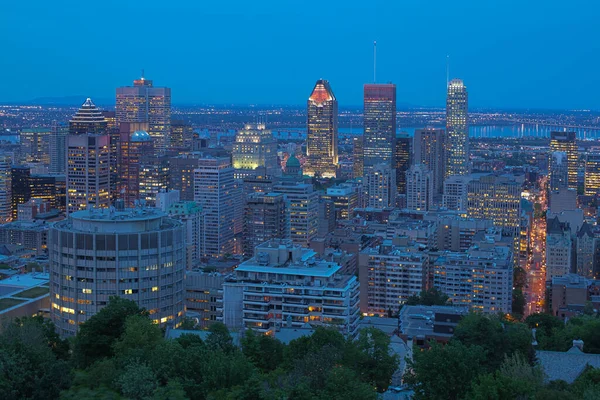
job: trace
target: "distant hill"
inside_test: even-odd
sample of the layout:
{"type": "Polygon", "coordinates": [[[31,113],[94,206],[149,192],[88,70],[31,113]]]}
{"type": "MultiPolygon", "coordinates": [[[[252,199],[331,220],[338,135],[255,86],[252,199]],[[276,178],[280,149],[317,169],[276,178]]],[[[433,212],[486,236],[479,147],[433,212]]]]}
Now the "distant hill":
{"type": "MultiPolygon", "coordinates": [[[[50,106],[48,105],[65,106],[70,106],[77,107],[81,105],[86,100],[87,96],[83,95],[79,95],[77,96],[53,97],[41,97],[33,99],[28,101],[18,102],[3,102],[3,104],[14,104],[35,105],[50,106]]],[[[110,106],[114,106],[114,99],[98,98],[92,98],[93,102],[97,105],[101,106],[105,105],[110,106]]]]}

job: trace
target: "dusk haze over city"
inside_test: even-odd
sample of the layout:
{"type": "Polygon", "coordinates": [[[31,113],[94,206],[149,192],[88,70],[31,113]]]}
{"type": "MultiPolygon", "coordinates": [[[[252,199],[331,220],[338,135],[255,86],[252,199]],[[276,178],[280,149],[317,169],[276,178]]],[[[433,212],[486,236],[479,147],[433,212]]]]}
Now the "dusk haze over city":
{"type": "Polygon", "coordinates": [[[597,31],[600,5],[590,1],[418,1],[242,2],[159,1],[51,2],[32,0],[0,3],[1,72],[0,95],[0,399],[367,400],[600,399],[600,96],[600,37],[597,31]]]}

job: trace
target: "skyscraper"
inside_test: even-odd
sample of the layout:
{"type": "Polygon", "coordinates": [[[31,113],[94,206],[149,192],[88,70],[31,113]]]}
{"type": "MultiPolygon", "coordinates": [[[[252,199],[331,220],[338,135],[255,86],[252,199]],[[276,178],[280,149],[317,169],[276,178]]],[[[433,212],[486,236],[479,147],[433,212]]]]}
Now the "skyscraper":
{"type": "Polygon", "coordinates": [[[445,176],[448,177],[454,175],[465,175],[469,173],[469,148],[468,125],[468,98],[467,89],[462,80],[458,79],[453,79],[448,86],[446,108],[446,171],[445,176]]]}
{"type": "Polygon", "coordinates": [[[394,163],[391,167],[396,169],[396,186],[399,195],[406,195],[406,172],[412,163],[412,156],[411,158],[413,143],[413,138],[405,133],[401,133],[396,138],[394,157],[394,163]]]}
{"type": "Polygon", "coordinates": [[[338,103],[328,81],[324,80],[318,80],[307,102],[307,164],[304,169],[304,173],[309,176],[332,177],[336,177],[338,162],[338,103]]]}
{"type": "Polygon", "coordinates": [[[253,193],[248,195],[244,211],[244,223],[243,252],[245,257],[253,257],[255,247],[263,243],[272,239],[286,239],[289,234],[289,230],[285,195],[280,193],[253,193]]]}
{"type": "Polygon", "coordinates": [[[171,120],[171,135],[169,145],[170,148],[174,149],[178,149],[191,150],[192,146],[193,138],[193,128],[190,124],[185,121],[181,120],[171,120]]]}
{"type": "Polygon", "coordinates": [[[415,130],[413,143],[414,147],[414,164],[423,164],[427,166],[432,173],[434,194],[443,194],[443,188],[445,171],[444,158],[444,129],[425,128],[427,129],[419,129],[415,130]]]}
{"type": "Polygon", "coordinates": [[[423,164],[415,164],[406,172],[407,198],[407,208],[411,210],[422,211],[430,211],[433,205],[433,179],[431,171],[423,164]]]}
{"type": "Polygon", "coordinates": [[[576,132],[551,132],[550,149],[550,153],[559,152],[565,152],[567,157],[568,181],[568,188],[577,189],[578,152],[578,149],[576,141],[576,132]]]}
{"type": "Polygon", "coordinates": [[[107,123],[102,113],[89,98],[88,98],[72,118],[69,124],[69,134],[66,139],[66,173],[67,195],[67,213],[84,210],[89,207],[106,208],[110,205],[110,138],[106,131],[107,123]]]}
{"type": "Polygon", "coordinates": [[[271,131],[266,129],[264,124],[247,124],[244,128],[237,133],[233,144],[232,153],[233,166],[236,170],[236,179],[242,179],[249,176],[255,176],[257,168],[263,167],[267,176],[273,176],[280,175],[281,169],[277,162],[277,142],[272,135],[271,131]]]}
{"type": "Polygon", "coordinates": [[[600,193],[600,154],[596,153],[591,153],[586,155],[585,170],[585,196],[594,196],[600,193]]]}
{"type": "Polygon", "coordinates": [[[64,174],[66,166],[66,154],[65,149],[66,141],[66,137],[69,131],[68,127],[58,124],[57,121],[52,121],[51,132],[49,140],[49,157],[50,159],[49,172],[53,174],[64,174]]]}
{"type": "Polygon", "coordinates": [[[120,138],[119,142],[120,148],[119,171],[120,182],[119,183],[119,197],[124,200],[126,207],[132,207],[136,200],[140,200],[140,181],[141,169],[144,158],[153,156],[154,150],[152,139],[146,131],[148,123],[129,123],[125,122],[120,124],[120,138]]]}
{"type": "Polygon", "coordinates": [[[11,161],[10,157],[2,155],[4,156],[0,156],[0,223],[7,223],[12,220],[11,207],[11,161]]]}
{"type": "Polygon", "coordinates": [[[155,142],[155,147],[158,153],[164,153],[169,146],[169,137],[171,130],[171,89],[164,87],[153,87],[153,81],[142,78],[134,81],[134,86],[121,87],[116,89],[116,115],[117,123],[126,122],[147,122],[149,125],[148,132],[155,142]]]}
{"type": "Polygon", "coordinates": [[[200,256],[218,258],[228,254],[233,254],[234,248],[234,170],[228,157],[218,157],[204,156],[198,160],[198,165],[194,170],[194,200],[203,208],[205,215],[204,253],[200,256]]]}
{"type": "Polygon", "coordinates": [[[364,136],[358,136],[353,138],[353,178],[358,178],[363,176],[364,164],[364,136]]]}
{"type": "Polygon", "coordinates": [[[364,174],[373,170],[374,166],[381,164],[386,164],[394,169],[394,159],[396,132],[396,88],[395,84],[364,84],[364,174]]]}
{"type": "Polygon", "coordinates": [[[91,134],[102,135],[107,133],[107,121],[99,108],[94,104],[90,98],[87,98],[86,100],[69,122],[69,134],[74,135],[91,134]]]}
{"type": "Polygon", "coordinates": [[[310,242],[317,234],[318,229],[319,199],[319,194],[314,189],[313,185],[299,182],[287,181],[283,181],[273,187],[273,192],[285,194],[287,199],[286,205],[288,212],[290,234],[289,235],[290,239],[296,244],[307,247],[309,246],[310,242]]]}
{"type": "Polygon", "coordinates": [[[368,171],[365,168],[366,173],[363,178],[364,186],[367,197],[366,206],[370,208],[381,209],[396,206],[396,197],[397,193],[396,182],[397,182],[396,177],[397,170],[386,164],[378,164],[368,171]]]}
{"type": "Polygon", "coordinates": [[[556,191],[562,189],[567,189],[569,185],[569,174],[568,166],[567,153],[562,151],[555,151],[550,154],[549,167],[549,182],[551,191],[556,191]]]}

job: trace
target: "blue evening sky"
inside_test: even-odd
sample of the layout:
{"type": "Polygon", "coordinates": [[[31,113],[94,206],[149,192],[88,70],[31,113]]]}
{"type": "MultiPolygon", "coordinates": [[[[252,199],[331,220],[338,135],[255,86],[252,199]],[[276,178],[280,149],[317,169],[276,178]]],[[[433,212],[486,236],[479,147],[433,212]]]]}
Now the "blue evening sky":
{"type": "Polygon", "coordinates": [[[250,104],[304,104],[317,78],[329,79],[340,105],[362,105],[362,84],[372,80],[372,42],[376,39],[378,52],[378,81],[397,83],[398,103],[431,106],[444,106],[446,54],[450,54],[451,76],[463,78],[469,90],[471,105],[475,107],[576,109],[600,109],[600,2],[596,0],[429,0],[307,1],[293,0],[263,1],[151,0],[141,1],[1,0],[0,8],[0,101],[20,101],[40,97],[81,95],[113,99],[115,87],[130,84],[143,68],[156,85],[172,87],[172,103],[250,104]]]}

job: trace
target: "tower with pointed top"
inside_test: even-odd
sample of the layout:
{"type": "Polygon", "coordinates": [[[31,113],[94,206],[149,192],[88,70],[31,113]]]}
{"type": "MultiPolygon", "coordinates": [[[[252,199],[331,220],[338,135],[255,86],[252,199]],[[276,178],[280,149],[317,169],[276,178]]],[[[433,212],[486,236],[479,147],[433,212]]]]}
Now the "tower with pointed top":
{"type": "Polygon", "coordinates": [[[307,125],[307,163],[304,169],[305,174],[311,176],[318,176],[328,178],[335,178],[337,174],[338,158],[338,103],[328,81],[324,80],[318,80],[307,102],[307,112],[308,116],[307,125]]]}
{"type": "Polygon", "coordinates": [[[468,125],[468,96],[467,89],[462,80],[458,79],[452,79],[448,85],[446,109],[446,128],[447,135],[445,143],[446,145],[446,170],[445,177],[456,175],[465,175],[469,174],[469,148],[468,125]]]}
{"type": "Polygon", "coordinates": [[[69,122],[69,134],[74,135],[89,134],[98,134],[102,135],[107,133],[107,122],[102,112],[93,102],[89,97],[86,100],[69,122]]]}

